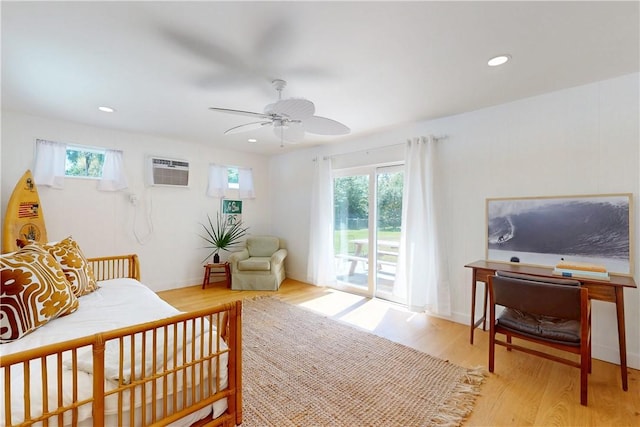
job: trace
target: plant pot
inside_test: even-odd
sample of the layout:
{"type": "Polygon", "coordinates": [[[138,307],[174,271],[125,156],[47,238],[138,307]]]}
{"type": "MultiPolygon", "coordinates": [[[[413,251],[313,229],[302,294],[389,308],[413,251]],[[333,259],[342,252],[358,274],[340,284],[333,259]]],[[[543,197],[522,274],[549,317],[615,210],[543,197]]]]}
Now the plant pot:
{"type": "Polygon", "coordinates": [[[220,263],[220,257],[218,253],[214,254],[213,258],[213,262],[216,264],[220,263]]]}

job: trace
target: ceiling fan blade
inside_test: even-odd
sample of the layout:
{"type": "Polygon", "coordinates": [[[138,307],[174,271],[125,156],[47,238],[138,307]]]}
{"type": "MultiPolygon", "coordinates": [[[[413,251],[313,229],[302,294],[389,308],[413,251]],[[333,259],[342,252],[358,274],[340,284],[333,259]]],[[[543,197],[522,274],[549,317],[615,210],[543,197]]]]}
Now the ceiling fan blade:
{"type": "Polygon", "coordinates": [[[232,134],[240,133],[254,130],[259,129],[266,125],[269,125],[273,122],[269,121],[263,121],[259,122],[254,122],[248,123],[230,128],[224,132],[225,135],[232,134]]]}
{"type": "Polygon", "coordinates": [[[206,40],[197,38],[190,34],[176,29],[165,28],[160,30],[166,38],[186,51],[194,55],[208,60],[214,63],[235,71],[246,69],[247,65],[243,58],[236,54],[233,50],[229,49],[223,44],[219,44],[206,40]]]}
{"type": "Polygon", "coordinates": [[[312,116],[315,112],[315,107],[312,101],[299,98],[289,98],[280,100],[272,104],[267,105],[265,108],[265,113],[273,112],[279,115],[283,115],[296,120],[304,120],[312,116]]]}
{"type": "Polygon", "coordinates": [[[263,118],[264,119],[268,119],[271,117],[268,115],[263,113],[259,113],[240,110],[222,108],[214,107],[209,107],[210,110],[220,112],[246,116],[263,118]]]}
{"type": "Polygon", "coordinates": [[[287,125],[274,127],[274,133],[280,140],[285,141],[291,143],[296,143],[301,142],[304,138],[304,129],[301,124],[297,123],[288,123],[287,125]]]}
{"type": "Polygon", "coordinates": [[[313,116],[303,120],[304,129],[310,133],[321,135],[344,135],[350,133],[349,127],[337,121],[327,118],[319,116],[313,116]]]}

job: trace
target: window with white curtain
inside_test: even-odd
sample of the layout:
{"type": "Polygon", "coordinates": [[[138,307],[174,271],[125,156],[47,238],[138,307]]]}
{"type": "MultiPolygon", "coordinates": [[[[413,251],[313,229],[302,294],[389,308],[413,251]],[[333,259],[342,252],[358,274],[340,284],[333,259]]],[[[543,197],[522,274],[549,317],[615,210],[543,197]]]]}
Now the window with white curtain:
{"type": "Polygon", "coordinates": [[[98,179],[98,189],[102,191],[117,191],[127,188],[127,181],[124,168],[122,151],[109,149],[68,144],[52,141],[37,139],[34,166],[34,179],[38,185],[61,189],[64,187],[64,177],[98,179]]]}
{"type": "Polygon", "coordinates": [[[207,195],[213,197],[218,197],[223,198],[228,196],[228,189],[237,189],[239,198],[244,199],[250,199],[255,198],[255,193],[252,169],[240,167],[212,164],[209,167],[208,186],[207,195]]]}

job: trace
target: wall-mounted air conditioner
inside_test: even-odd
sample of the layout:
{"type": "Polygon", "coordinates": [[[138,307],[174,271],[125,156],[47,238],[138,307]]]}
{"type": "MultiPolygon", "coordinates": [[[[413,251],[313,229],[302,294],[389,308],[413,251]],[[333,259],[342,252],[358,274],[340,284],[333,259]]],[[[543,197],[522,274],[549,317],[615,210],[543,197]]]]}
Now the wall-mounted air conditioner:
{"type": "Polygon", "coordinates": [[[189,163],[184,160],[172,159],[150,156],[147,163],[147,176],[148,184],[154,186],[188,187],[189,183],[189,163]]]}

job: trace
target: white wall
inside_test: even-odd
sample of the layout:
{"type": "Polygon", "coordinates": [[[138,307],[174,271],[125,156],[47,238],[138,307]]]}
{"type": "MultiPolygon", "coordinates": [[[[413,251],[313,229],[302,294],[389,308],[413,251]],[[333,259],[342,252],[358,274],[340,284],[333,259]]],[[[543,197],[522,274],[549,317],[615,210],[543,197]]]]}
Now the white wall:
{"type": "Polygon", "coordinates": [[[199,223],[205,222],[207,213],[214,217],[220,206],[220,199],[206,196],[208,170],[209,162],[253,168],[257,198],[243,202],[243,219],[250,228],[252,234],[270,233],[269,199],[270,195],[268,159],[263,156],[220,150],[182,140],[174,140],[86,126],[7,111],[2,111],[2,161],[1,182],[2,218],[4,222],[6,205],[16,183],[25,170],[33,167],[33,158],[36,138],[90,146],[123,149],[129,190],[113,193],[97,191],[95,180],[66,178],[64,190],[57,190],[44,187],[39,188],[49,241],[55,241],[72,234],[88,257],[129,253],[136,253],[140,256],[142,280],[155,291],[201,283],[203,273],[202,260],[207,256],[203,240],[199,236],[201,229],[199,223]],[[146,187],[144,180],[144,163],[146,155],[157,155],[189,160],[190,164],[190,188],[146,187]],[[134,235],[134,227],[139,237],[147,235],[149,229],[146,219],[149,214],[154,232],[145,244],[139,244],[134,235]],[[134,192],[139,198],[138,206],[134,208],[128,201],[128,192],[134,192]]]}
{"type": "MultiPolygon", "coordinates": [[[[289,276],[302,280],[306,279],[312,158],[358,151],[357,157],[366,161],[368,155],[359,150],[400,143],[411,137],[430,134],[448,137],[439,143],[439,162],[440,178],[447,198],[443,207],[449,223],[445,224],[453,311],[452,320],[467,323],[469,319],[471,271],[463,265],[485,257],[485,199],[495,197],[543,196],[612,193],[632,193],[634,206],[633,217],[635,243],[640,242],[640,225],[637,206],[640,188],[639,73],[552,93],[460,115],[417,123],[344,144],[321,147],[279,155],[271,159],[271,186],[279,190],[272,195],[273,232],[287,239],[292,256],[287,266],[289,276]]],[[[594,325],[593,352],[595,357],[619,363],[614,304],[594,302],[594,325]]],[[[627,288],[625,295],[628,358],[630,367],[640,368],[640,290],[627,288]]],[[[635,251],[636,283],[640,267],[640,250],[635,251]]]]}

